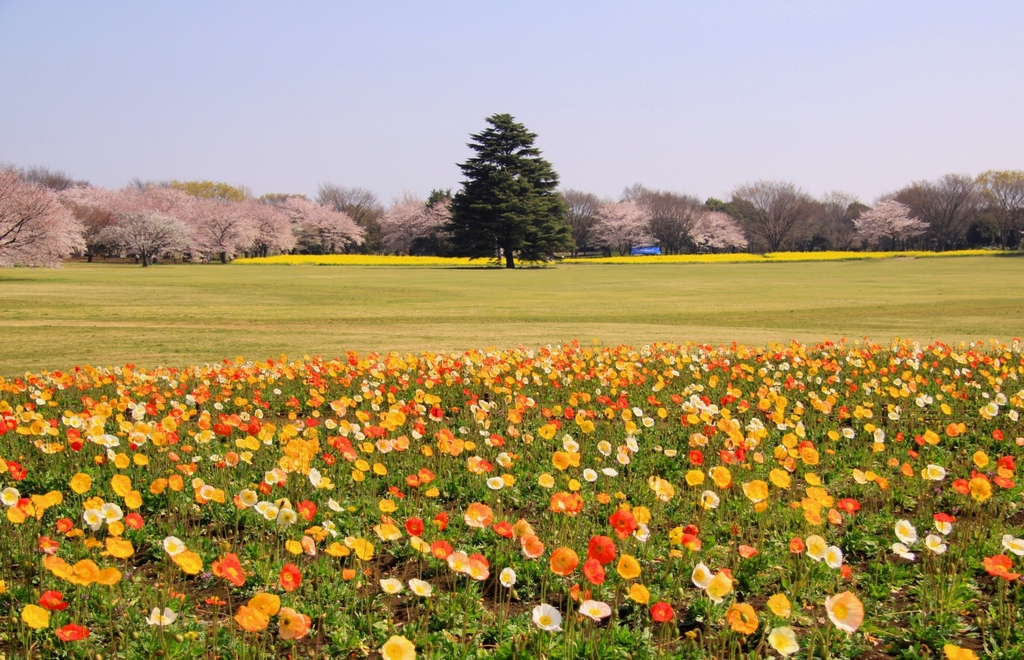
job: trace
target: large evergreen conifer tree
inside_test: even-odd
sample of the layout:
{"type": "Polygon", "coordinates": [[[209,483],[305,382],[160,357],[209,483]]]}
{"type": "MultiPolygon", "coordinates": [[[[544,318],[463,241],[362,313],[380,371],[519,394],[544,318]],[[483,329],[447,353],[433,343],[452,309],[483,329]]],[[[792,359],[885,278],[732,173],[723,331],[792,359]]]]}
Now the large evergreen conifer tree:
{"type": "Polygon", "coordinates": [[[536,136],[508,114],[496,114],[486,119],[490,126],[482,132],[471,136],[473,141],[468,145],[476,154],[460,166],[466,179],[461,190],[453,198],[448,228],[454,255],[475,258],[503,257],[507,268],[515,268],[515,259],[533,261],[553,256],[556,251],[572,248],[571,234],[566,222],[566,206],[557,191],[558,175],[533,144],[536,136]]]}

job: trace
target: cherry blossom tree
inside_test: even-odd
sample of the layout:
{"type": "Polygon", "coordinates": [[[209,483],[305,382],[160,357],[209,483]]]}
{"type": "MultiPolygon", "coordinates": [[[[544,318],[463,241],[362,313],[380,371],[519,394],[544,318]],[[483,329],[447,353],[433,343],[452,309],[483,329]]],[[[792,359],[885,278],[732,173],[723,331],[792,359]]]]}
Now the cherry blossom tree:
{"type": "Polygon", "coordinates": [[[379,221],[384,210],[375,193],[365,188],[342,186],[325,182],[320,184],[316,201],[320,204],[347,215],[362,231],[360,242],[348,244],[361,246],[359,252],[370,253],[379,253],[384,247],[381,227],[379,221]]]}
{"type": "Polygon", "coordinates": [[[719,211],[708,211],[699,215],[691,231],[691,237],[699,251],[711,251],[742,250],[748,248],[748,242],[739,224],[727,213],[719,211]]]}
{"type": "Polygon", "coordinates": [[[96,256],[106,253],[111,246],[104,243],[101,237],[104,229],[116,222],[116,215],[120,210],[119,191],[101,187],[86,185],[81,185],[62,190],[59,194],[59,199],[79,221],[84,228],[85,254],[90,263],[96,256]]]}
{"type": "Polygon", "coordinates": [[[140,260],[143,267],[148,267],[154,259],[165,254],[181,252],[189,247],[191,239],[191,231],[185,223],[176,218],[143,211],[119,213],[117,221],[102,231],[102,240],[123,250],[127,254],[140,260]]]}
{"type": "MultiPolygon", "coordinates": [[[[193,228],[201,222],[201,214],[196,199],[182,191],[152,184],[138,184],[114,190],[95,187],[79,187],[68,189],[61,193],[61,200],[81,219],[87,219],[87,243],[90,255],[111,245],[110,240],[115,234],[105,231],[117,223],[123,214],[134,213],[153,214],[176,219],[186,226],[187,244],[180,249],[201,252],[202,248],[196,241],[193,228]]],[[[122,250],[124,245],[116,244],[122,250]]]]}
{"type": "Polygon", "coordinates": [[[625,255],[635,246],[652,244],[654,240],[648,231],[648,218],[639,203],[635,201],[626,201],[622,202],[601,204],[597,212],[593,233],[597,242],[608,249],[617,251],[619,255],[625,255]]]}
{"type": "Polygon", "coordinates": [[[252,200],[247,200],[240,203],[240,212],[245,214],[248,218],[254,231],[253,237],[249,250],[260,257],[265,257],[274,252],[283,253],[290,251],[295,245],[295,237],[288,214],[276,204],[252,200]]]}
{"type": "Polygon", "coordinates": [[[908,241],[924,234],[928,231],[929,225],[924,221],[911,217],[911,208],[893,199],[885,199],[866,211],[853,221],[858,238],[871,247],[886,245],[894,249],[905,247],[908,241]]]}
{"type": "Polygon", "coordinates": [[[420,234],[420,224],[426,210],[426,203],[422,200],[407,197],[397,201],[389,207],[379,219],[384,245],[388,252],[406,254],[415,238],[420,234]]]}
{"type": "Polygon", "coordinates": [[[16,170],[9,168],[0,171],[0,267],[21,266],[59,267],[62,261],[76,251],[85,249],[82,225],[60,201],[52,191],[44,187],[25,182],[16,170]]]}
{"type": "Polygon", "coordinates": [[[325,253],[334,253],[350,246],[360,245],[364,239],[364,230],[353,221],[346,213],[337,211],[330,207],[314,203],[302,197],[290,197],[283,203],[282,208],[296,227],[300,242],[305,243],[307,247],[325,253]]]}
{"type": "Polygon", "coordinates": [[[414,252],[418,243],[422,243],[426,239],[437,239],[443,228],[450,218],[450,199],[445,198],[439,199],[432,204],[407,196],[391,206],[379,220],[383,236],[384,244],[388,251],[395,253],[410,254],[414,252]]]}
{"type": "Polygon", "coordinates": [[[252,245],[257,235],[251,216],[245,213],[241,202],[229,202],[211,198],[195,198],[187,202],[188,208],[185,213],[192,228],[195,248],[209,257],[217,256],[222,264],[233,258],[237,252],[244,250],[252,245]]]}

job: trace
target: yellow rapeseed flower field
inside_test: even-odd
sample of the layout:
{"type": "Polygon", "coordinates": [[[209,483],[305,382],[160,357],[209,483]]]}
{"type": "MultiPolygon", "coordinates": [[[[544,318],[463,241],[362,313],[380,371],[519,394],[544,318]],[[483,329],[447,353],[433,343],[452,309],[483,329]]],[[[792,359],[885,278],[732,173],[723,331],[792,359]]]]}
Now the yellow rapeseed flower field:
{"type": "Polygon", "coordinates": [[[327,265],[371,266],[481,267],[489,266],[489,261],[480,259],[472,261],[467,258],[455,258],[385,255],[333,254],[331,255],[278,255],[262,258],[241,258],[234,260],[234,264],[251,265],[327,265]]]}
{"type": "Polygon", "coordinates": [[[753,263],[869,260],[897,258],[925,258],[979,256],[1005,254],[1005,252],[990,250],[962,250],[945,252],[919,251],[875,252],[835,251],[811,252],[781,252],[762,254],[736,253],[664,255],[652,256],[635,256],[564,259],[563,263],[592,264],[676,264],[699,263],[753,263]]]}
{"type": "MultiPolygon", "coordinates": [[[[872,260],[899,258],[930,258],[999,255],[1007,252],[977,249],[944,252],[916,251],[874,252],[836,251],[812,252],[781,252],[762,254],[738,253],[663,255],[653,256],[622,256],[561,259],[558,263],[581,264],[678,264],[701,263],[750,263],[872,260]]],[[[246,265],[328,265],[373,266],[474,267],[503,267],[498,263],[485,259],[478,259],[388,255],[333,254],[329,255],[281,255],[259,258],[238,258],[232,263],[246,265]]]]}

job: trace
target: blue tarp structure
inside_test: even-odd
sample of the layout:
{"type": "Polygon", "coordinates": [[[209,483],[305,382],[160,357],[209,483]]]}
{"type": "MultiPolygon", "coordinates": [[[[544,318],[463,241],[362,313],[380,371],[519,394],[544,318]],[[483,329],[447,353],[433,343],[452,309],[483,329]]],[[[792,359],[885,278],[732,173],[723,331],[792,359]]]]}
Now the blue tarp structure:
{"type": "Polygon", "coordinates": [[[631,248],[630,256],[643,256],[660,255],[661,251],[659,246],[639,246],[631,248]]]}

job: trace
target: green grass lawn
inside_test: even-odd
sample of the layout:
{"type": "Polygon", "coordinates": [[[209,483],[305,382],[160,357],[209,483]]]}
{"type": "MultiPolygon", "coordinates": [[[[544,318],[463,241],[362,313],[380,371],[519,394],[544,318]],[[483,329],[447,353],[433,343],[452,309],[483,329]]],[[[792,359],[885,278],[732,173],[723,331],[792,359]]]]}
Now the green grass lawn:
{"type": "Polygon", "coordinates": [[[764,344],[772,341],[870,338],[882,342],[897,336],[921,341],[1008,340],[1024,333],[1024,257],[965,257],[944,259],[896,259],[870,262],[656,265],[561,265],[553,268],[520,270],[371,267],[160,265],[145,269],[129,265],[71,263],[59,270],[0,269],[0,374],[18,374],[27,370],[64,369],[76,364],[188,364],[238,356],[260,359],[280,354],[337,356],[347,351],[410,351],[541,345],[572,340],[640,344],[654,341],[764,344]]]}

